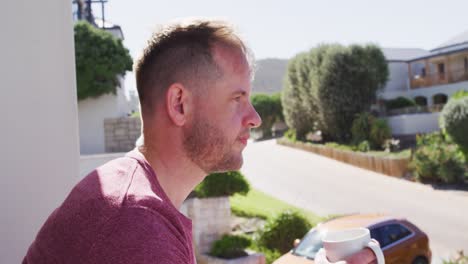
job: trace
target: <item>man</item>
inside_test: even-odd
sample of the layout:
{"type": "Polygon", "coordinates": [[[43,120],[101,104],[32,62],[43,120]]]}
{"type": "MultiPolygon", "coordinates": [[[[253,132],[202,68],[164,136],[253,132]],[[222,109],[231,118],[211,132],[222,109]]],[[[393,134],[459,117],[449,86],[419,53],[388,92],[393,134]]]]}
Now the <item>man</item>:
{"type": "Polygon", "coordinates": [[[76,186],[60,207],[53,212],[39,232],[22,263],[173,263],[180,264],[195,263],[191,234],[191,221],[177,210],[189,194],[209,173],[239,169],[243,163],[242,152],[247,143],[250,129],[260,125],[262,121],[249,100],[251,79],[253,75],[253,58],[245,45],[229,25],[221,21],[201,20],[189,20],[165,26],[153,35],[135,67],[138,93],[140,99],[144,141],[142,146],[128,153],[125,157],[114,160],[96,169],[76,186]]]}

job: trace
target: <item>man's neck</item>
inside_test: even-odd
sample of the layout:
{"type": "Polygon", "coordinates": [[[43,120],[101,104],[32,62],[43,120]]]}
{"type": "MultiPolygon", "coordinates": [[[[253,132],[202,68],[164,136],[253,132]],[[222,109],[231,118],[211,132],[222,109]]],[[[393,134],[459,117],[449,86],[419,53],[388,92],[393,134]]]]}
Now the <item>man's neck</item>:
{"type": "Polygon", "coordinates": [[[183,202],[194,188],[205,178],[206,173],[197,166],[182,153],[175,153],[174,148],[166,148],[162,150],[155,147],[145,146],[139,149],[155,172],[159,183],[166,194],[174,206],[179,209],[183,202]]]}

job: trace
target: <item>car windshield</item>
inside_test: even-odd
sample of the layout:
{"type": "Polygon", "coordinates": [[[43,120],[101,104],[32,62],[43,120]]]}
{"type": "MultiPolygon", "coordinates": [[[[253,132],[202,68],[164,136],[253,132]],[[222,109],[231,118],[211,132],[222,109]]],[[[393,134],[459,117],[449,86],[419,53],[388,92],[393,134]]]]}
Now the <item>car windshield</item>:
{"type": "Polygon", "coordinates": [[[313,229],[306,234],[299,244],[293,251],[292,253],[296,255],[303,256],[312,259],[314,259],[316,254],[322,246],[322,238],[324,234],[325,233],[316,229],[313,229]]]}

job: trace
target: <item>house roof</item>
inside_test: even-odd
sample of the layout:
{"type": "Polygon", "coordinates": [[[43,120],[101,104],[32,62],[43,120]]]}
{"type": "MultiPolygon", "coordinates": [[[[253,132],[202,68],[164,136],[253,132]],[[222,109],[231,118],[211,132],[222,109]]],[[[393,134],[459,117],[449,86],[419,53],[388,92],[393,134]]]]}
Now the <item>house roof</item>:
{"type": "Polygon", "coordinates": [[[417,57],[426,56],[430,54],[430,52],[426,50],[418,48],[383,48],[382,51],[387,61],[392,62],[390,61],[397,62],[404,62],[412,59],[417,57]]]}
{"type": "Polygon", "coordinates": [[[452,49],[456,47],[454,46],[466,46],[463,44],[468,44],[468,30],[465,31],[449,39],[441,44],[435,48],[431,50],[431,52],[440,51],[438,50],[447,49],[452,49]]]}

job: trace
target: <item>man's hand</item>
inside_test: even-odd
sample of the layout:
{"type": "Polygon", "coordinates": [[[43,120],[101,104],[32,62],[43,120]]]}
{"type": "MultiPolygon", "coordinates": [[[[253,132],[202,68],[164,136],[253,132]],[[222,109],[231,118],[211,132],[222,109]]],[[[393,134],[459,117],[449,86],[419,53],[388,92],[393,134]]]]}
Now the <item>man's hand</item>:
{"type": "Polygon", "coordinates": [[[326,253],[325,249],[321,248],[315,257],[315,263],[320,264],[374,264],[378,263],[376,257],[371,249],[367,248],[365,248],[359,252],[345,259],[345,260],[333,263],[329,262],[327,258],[326,257],[326,253]]]}

